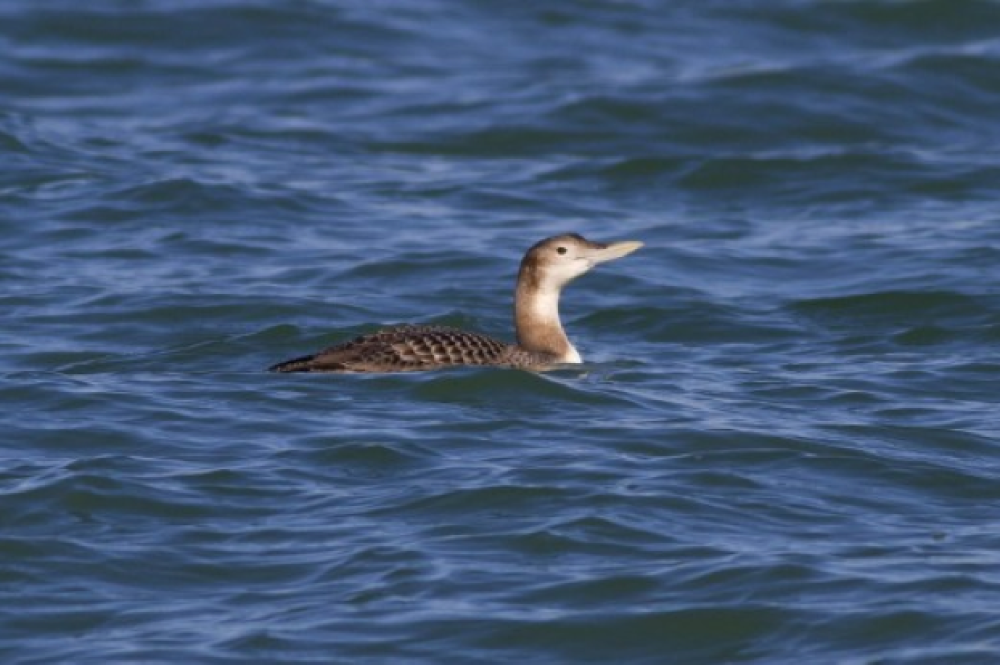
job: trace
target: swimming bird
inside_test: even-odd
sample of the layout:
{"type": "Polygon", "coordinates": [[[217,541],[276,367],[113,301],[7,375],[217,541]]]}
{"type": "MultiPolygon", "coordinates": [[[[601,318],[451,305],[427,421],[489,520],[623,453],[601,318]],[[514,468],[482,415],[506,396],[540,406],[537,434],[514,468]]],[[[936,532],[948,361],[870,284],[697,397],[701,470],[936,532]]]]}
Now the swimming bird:
{"type": "Polygon", "coordinates": [[[509,344],[484,335],[448,327],[407,325],[381,330],[326,349],[314,354],[278,363],[268,369],[274,372],[320,372],[365,373],[418,371],[465,365],[509,367],[533,370],[545,370],[561,364],[577,364],[583,362],[580,354],[568,339],[560,321],[559,298],[563,287],[598,264],[626,256],[642,246],[639,241],[592,242],[576,233],[548,237],[529,248],[521,262],[517,279],[514,302],[514,319],[517,344],[509,344]]]}

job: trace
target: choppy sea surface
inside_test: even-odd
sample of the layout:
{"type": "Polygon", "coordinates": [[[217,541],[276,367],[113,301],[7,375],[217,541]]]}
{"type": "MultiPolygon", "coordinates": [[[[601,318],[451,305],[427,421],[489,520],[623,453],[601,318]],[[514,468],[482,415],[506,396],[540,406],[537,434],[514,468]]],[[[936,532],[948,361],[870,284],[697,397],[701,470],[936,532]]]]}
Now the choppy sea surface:
{"type": "Polygon", "coordinates": [[[5,663],[504,663],[997,663],[1000,654],[1000,3],[983,0],[484,1],[7,0],[0,7],[0,659],[5,663]],[[511,340],[511,292],[520,254],[537,239],[563,232],[646,242],[642,251],[581,277],[563,296],[563,320],[587,364],[546,374],[484,369],[376,376],[269,375],[268,365],[392,323],[452,324],[511,340]]]}

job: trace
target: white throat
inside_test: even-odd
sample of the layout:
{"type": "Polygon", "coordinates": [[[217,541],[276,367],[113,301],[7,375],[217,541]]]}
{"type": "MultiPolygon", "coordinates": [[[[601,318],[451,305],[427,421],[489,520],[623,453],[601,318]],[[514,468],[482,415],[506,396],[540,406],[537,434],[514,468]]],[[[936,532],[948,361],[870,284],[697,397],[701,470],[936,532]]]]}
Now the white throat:
{"type": "Polygon", "coordinates": [[[570,364],[582,364],[582,358],[578,351],[570,342],[568,351],[560,360],[561,363],[570,364]]]}
{"type": "Polygon", "coordinates": [[[560,363],[573,364],[583,363],[580,354],[567,337],[562,326],[559,313],[559,304],[561,288],[544,287],[531,291],[525,290],[518,294],[517,312],[516,319],[518,340],[521,345],[527,348],[532,348],[539,342],[543,343],[551,352],[555,352],[560,363]]]}

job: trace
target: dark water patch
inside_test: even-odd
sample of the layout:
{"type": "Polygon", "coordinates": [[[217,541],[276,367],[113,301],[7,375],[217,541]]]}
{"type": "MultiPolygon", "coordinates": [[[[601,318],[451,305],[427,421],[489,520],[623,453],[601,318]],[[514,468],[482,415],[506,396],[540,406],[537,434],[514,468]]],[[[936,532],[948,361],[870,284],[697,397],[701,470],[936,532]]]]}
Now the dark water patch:
{"type": "Polygon", "coordinates": [[[868,326],[892,324],[897,325],[931,325],[939,321],[976,322],[994,312],[988,300],[966,294],[946,291],[924,291],[920,292],[888,292],[864,294],[832,298],[813,299],[792,304],[792,310],[828,323],[850,325],[862,323],[868,326]]]}
{"type": "Polygon", "coordinates": [[[277,459],[286,459],[294,466],[304,465],[315,468],[319,472],[333,474],[339,478],[349,478],[361,483],[377,482],[390,479],[418,476],[424,471],[431,472],[437,467],[439,454],[435,453],[432,446],[405,445],[397,443],[380,442],[376,440],[360,441],[344,441],[340,435],[331,434],[316,437],[312,440],[300,441],[296,451],[288,451],[277,454],[277,459]]]}
{"type": "Polygon", "coordinates": [[[989,75],[997,63],[999,55],[987,46],[979,48],[971,45],[964,52],[922,53],[905,60],[898,66],[906,72],[918,75],[933,82],[935,89],[948,90],[964,101],[969,110],[994,108],[996,102],[993,97],[1000,89],[994,77],[989,75]]]}
{"type": "Polygon", "coordinates": [[[181,223],[185,216],[193,214],[202,215],[206,209],[213,210],[212,215],[217,219],[228,219],[232,211],[239,211],[244,215],[247,208],[252,208],[255,215],[286,215],[305,212],[309,208],[301,196],[279,192],[269,193],[233,186],[220,187],[207,183],[198,183],[191,180],[177,180],[170,182],[159,182],[140,185],[126,190],[109,193],[104,196],[105,204],[75,206],[63,215],[64,219],[75,222],[107,224],[112,223],[148,222],[153,214],[168,214],[182,216],[174,220],[170,228],[192,226],[181,223]]]}
{"type": "Polygon", "coordinates": [[[825,429],[849,434],[862,444],[874,443],[881,450],[894,451],[892,455],[902,455],[911,459],[934,459],[941,456],[950,457],[949,465],[964,466],[966,471],[980,472],[983,458],[989,458],[993,445],[990,437],[963,430],[959,427],[941,427],[930,425],[882,423],[877,426],[861,424],[824,425],[825,429]],[[964,465],[959,460],[965,460],[964,465]]]}
{"type": "Polygon", "coordinates": [[[225,207],[226,203],[239,195],[239,190],[229,185],[200,182],[187,178],[178,178],[142,184],[117,193],[115,197],[147,209],[168,210],[175,213],[196,212],[208,208],[225,207]]]}
{"type": "Polygon", "coordinates": [[[99,528],[103,525],[121,524],[153,518],[182,522],[204,518],[212,513],[202,505],[198,497],[160,487],[155,489],[142,483],[125,481],[121,478],[110,475],[103,468],[97,473],[79,472],[69,469],[45,483],[7,494],[7,499],[13,503],[26,505],[22,509],[7,515],[5,519],[11,528],[32,528],[50,522],[50,515],[59,515],[59,521],[67,524],[86,523],[99,528]]]}
{"type": "Polygon", "coordinates": [[[872,192],[871,181],[893,176],[913,167],[910,161],[880,152],[874,153],[811,155],[799,157],[749,157],[737,156],[709,159],[702,162],[679,182],[682,187],[701,190],[766,190],[776,195],[793,195],[796,191],[792,183],[799,177],[815,179],[817,194],[823,192],[829,201],[835,202],[846,197],[855,197],[865,192],[872,192]],[[843,174],[852,173],[852,178],[844,179],[843,174]]]}
{"type": "MultiPolygon", "coordinates": [[[[546,408],[557,409],[569,408],[573,405],[610,405],[619,402],[613,396],[579,386],[572,380],[559,380],[540,374],[515,370],[498,369],[466,370],[441,371],[432,378],[420,382],[414,392],[422,399],[449,403],[495,405],[499,408],[519,408],[533,411],[546,408]]],[[[577,374],[576,370],[565,370],[571,377],[577,374]]]]}
{"type": "Polygon", "coordinates": [[[588,660],[622,657],[634,662],[658,662],[665,653],[702,662],[745,657],[763,633],[779,632],[789,619],[771,608],[727,608],[722,605],[685,610],[657,610],[625,612],[618,616],[559,616],[537,620],[511,618],[499,622],[485,634],[470,625],[464,628],[480,633],[474,642],[489,649],[512,655],[532,653],[543,653],[550,657],[588,660]]]}
{"type": "Polygon", "coordinates": [[[831,4],[823,2],[782,3],[764,8],[744,6],[735,9],[734,15],[755,23],[759,29],[768,31],[775,40],[787,39],[795,46],[802,40],[821,40],[821,44],[829,49],[837,47],[844,51],[862,50],[866,48],[881,49],[905,49],[914,43],[944,45],[989,38],[988,22],[997,18],[996,6],[991,2],[979,0],[959,5],[942,0],[929,0],[907,5],[865,1],[831,4]]]}
{"type": "Polygon", "coordinates": [[[523,514],[527,510],[539,510],[547,506],[554,506],[570,497],[583,495],[584,490],[552,487],[499,484],[493,484],[487,486],[463,488],[450,488],[446,490],[429,490],[428,495],[404,503],[399,506],[402,510],[425,516],[432,515],[439,520],[449,515],[468,510],[474,511],[484,519],[494,519],[523,514]]]}
{"type": "Polygon", "coordinates": [[[863,29],[872,37],[881,40],[908,40],[918,35],[929,42],[947,43],[960,39],[986,38],[991,34],[987,28],[990,21],[1000,19],[1000,13],[994,3],[979,0],[959,5],[942,0],[930,0],[910,5],[898,5],[890,3],[866,2],[847,3],[834,7],[827,6],[827,10],[852,20],[855,26],[863,29]]]}
{"type": "MultiPolygon", "coordinates": [[[[344,20],[338,12],[311,10],[303,6],[294,11],[280,10],[267,7],[241,7],[225,3],[212,3],[200,6],[177,7],[167,2],[155,6],[127,9],[104,7],[83,10],[54,9],[49,7],[29,12],[8,13],[12,40],[19,41],[32,35],[43,34],[53,43],[71,45],[99,43],[109,48],[126,49],[135,47],[169,49],[176,44],[176,34],[185,33],[195,51],[211,52],[224,47],[243,49],[247,48],[246,38],[260,25],[270,25],[274,31],[258,46],[263,49],[292,37],[304,38],[306,34],[323,35],[332,22],[344,20]],[[170,26],[169,30],[164,29],[164,23],[170,26]]],[[[369,24],[363,27],[382,36],[391,36],[396,34],[388,30],[378,31],[378,26],[369,24]]]]}
{"type": "MultiPolygon", "coordinates": [[[[16,133],[5,131],[0,131],[0,148],[6,153],[19,153],[26,154],[30,151],[27,145],[20,140],[16,133]]],[[[6,118],[0,117],[3,118],[1,126],[5,124],[6,118]]]]}
{"type": "Polygon", "coordinates": [[[649,602],[660,597],[663,591],[655,579],[624,573],[616,576],[609,575],[597,580],[580,580],[543,586],[535,591],[538,601],[550,606],[558,606],[568,609],[578,609],[596,604],[602,604],[607,597],[614,597],[621,602],[638,603],[649,602]]]}
{"type": "Polygon", "coordinates": [[[447,136],[435,137],[431,140],[399,142],[382,142],[374,145],[381,150],[418,155],[441,155],[455,157],[482,157],[493,156],[520,157],[529,156],[539,150],[558,153],[572,152],[575,146],[592,141],[593,137],[582,132],[555,131],[546,127],[504,127],[478,130],[458,136],[447,136]]]}
{"type": "Polygon", "coordinates": [[[472,272],[471,268],[482,266],[484,260],[458,255],[452,255],[446,252],[435,251],[433,252],[413,252],[402,260],[389,261],[365,259],[345,274],[345,278],[379,279],[397,282],[409,275],[415,278],[421,275],[437,275],[444,271],[458,275],[465,271],[472,272]]]}
{"type": "MultiPolygon", "coordinates": [[[[629,184],[643,183],[648,185],[659,181],[672,179],[688,170],[690,163],[690,157],[656,156],[652,155],[639,157],[625,158],[600,168],[599,176],[614,183],[629,184]]],[[[577,178],[583,175],[582,169],[577,168],[562,172],[558,175],[564,178],[577,178]]]]}
{"type": "Polygon", "coordinates": [[[773,343],[800,337],[801,331],[768,313],[756,312],[739,306],[712,302],[704,298],[695,300],[679,299],[669,307],[619,308],[606,309],[586,315],[579,320],[582,327],[600,332],[602,338],[607,334],[635,336],[661,344],[694,343],[714,344],[730,342],[745,343],[773,343]]]}

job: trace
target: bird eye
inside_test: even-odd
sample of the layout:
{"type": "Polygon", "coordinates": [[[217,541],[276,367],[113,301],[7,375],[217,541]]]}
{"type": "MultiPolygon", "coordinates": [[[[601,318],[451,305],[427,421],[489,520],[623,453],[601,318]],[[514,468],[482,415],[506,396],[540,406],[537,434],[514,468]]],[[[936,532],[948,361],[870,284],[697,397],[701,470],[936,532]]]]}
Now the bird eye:
{"type": "Polygon", "coordinates": [[[567,252],[567,248],[562,246],[557,248],[557,252],[561,255],[566,253],[567,252]]]}

